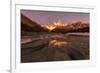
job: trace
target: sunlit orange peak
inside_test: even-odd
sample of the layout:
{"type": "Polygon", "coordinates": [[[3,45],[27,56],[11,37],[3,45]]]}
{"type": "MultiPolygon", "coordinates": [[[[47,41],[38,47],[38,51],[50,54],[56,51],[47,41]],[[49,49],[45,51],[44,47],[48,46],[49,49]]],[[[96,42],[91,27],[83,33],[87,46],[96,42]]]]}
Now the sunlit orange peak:
{"type": "Polygon", "coordinates": [[[46,26],[46,28],[50,30],[50,31],[56,28],[57,27],[51,26],[46,26]]]}

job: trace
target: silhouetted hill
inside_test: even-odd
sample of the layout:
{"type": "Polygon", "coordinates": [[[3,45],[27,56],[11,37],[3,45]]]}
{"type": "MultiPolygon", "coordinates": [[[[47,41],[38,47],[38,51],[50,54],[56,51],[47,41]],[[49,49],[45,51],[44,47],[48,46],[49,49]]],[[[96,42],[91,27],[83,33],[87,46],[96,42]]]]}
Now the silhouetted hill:
{"type": "Polygon", "coordinates": [[[25,16],[26,15],[21,14],[21,31],[25,31],[34,32],[41,32],[47,31],[49,30],[45,29],[42,27],[36,22],[32,20],[25,16]]]}

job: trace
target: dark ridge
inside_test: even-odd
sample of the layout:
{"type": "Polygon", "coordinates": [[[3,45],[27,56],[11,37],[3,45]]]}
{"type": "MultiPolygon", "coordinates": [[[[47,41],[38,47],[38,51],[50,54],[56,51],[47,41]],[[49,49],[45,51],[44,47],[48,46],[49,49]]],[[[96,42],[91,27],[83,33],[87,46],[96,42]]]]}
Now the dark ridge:
{"type": "Polygon", "coordinates": [[[25,16],[26,15],[21,14],[21,31],[25,31],[34,32],[34,31],[37,32],[41,32],[48,31],[42,27],[36,22],[32,20],[25,16]]]}
{"type": "Polygon", "coordinates": [[[51,31],[51,32],[55,32],[60,33],[58,32],[62,33],[66,33],[71,32],[69,33],[74,32],[89,32],[89,27],[83,27],[85,28],[73,29],[68,28],[70,29],[61,29],[57,28],[51,31]]]}

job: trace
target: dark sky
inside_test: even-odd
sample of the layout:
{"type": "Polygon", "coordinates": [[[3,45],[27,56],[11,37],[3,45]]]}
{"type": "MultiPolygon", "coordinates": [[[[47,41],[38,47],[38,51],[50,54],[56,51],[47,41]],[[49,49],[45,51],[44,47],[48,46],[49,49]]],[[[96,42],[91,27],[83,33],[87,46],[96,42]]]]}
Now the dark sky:
{"type": "Polygon", "coordinates": [[[44,11],[30,10],[21,10],[22,15],[23,14],[32,20],[38,22],[36,23],[43,24],[52,23],[52,22],[60,19],[61,20],[65,23],[73,22],[76,21],[80,21],[84,22],[89,23],[89,13],[75,12],[63,12],[49,11],[44,11]]]}

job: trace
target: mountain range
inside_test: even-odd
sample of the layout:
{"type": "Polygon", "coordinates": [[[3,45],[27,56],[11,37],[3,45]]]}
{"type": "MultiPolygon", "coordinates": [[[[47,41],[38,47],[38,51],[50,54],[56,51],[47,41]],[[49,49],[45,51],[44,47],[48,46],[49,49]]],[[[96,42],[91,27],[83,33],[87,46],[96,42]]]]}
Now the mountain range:
{"type": "Polygon", "coordinates": [[[34,32],[58,32],[62,33],[73,32],[89,32],[89,23],[84,23],[80,21],[75,22],[71,23],[64,23],[60,20],[58,20],[52,23],[48,24],[38,24],[38,23],[34,21],[22,14],[21,15],[21,31],[34,32]]]}

